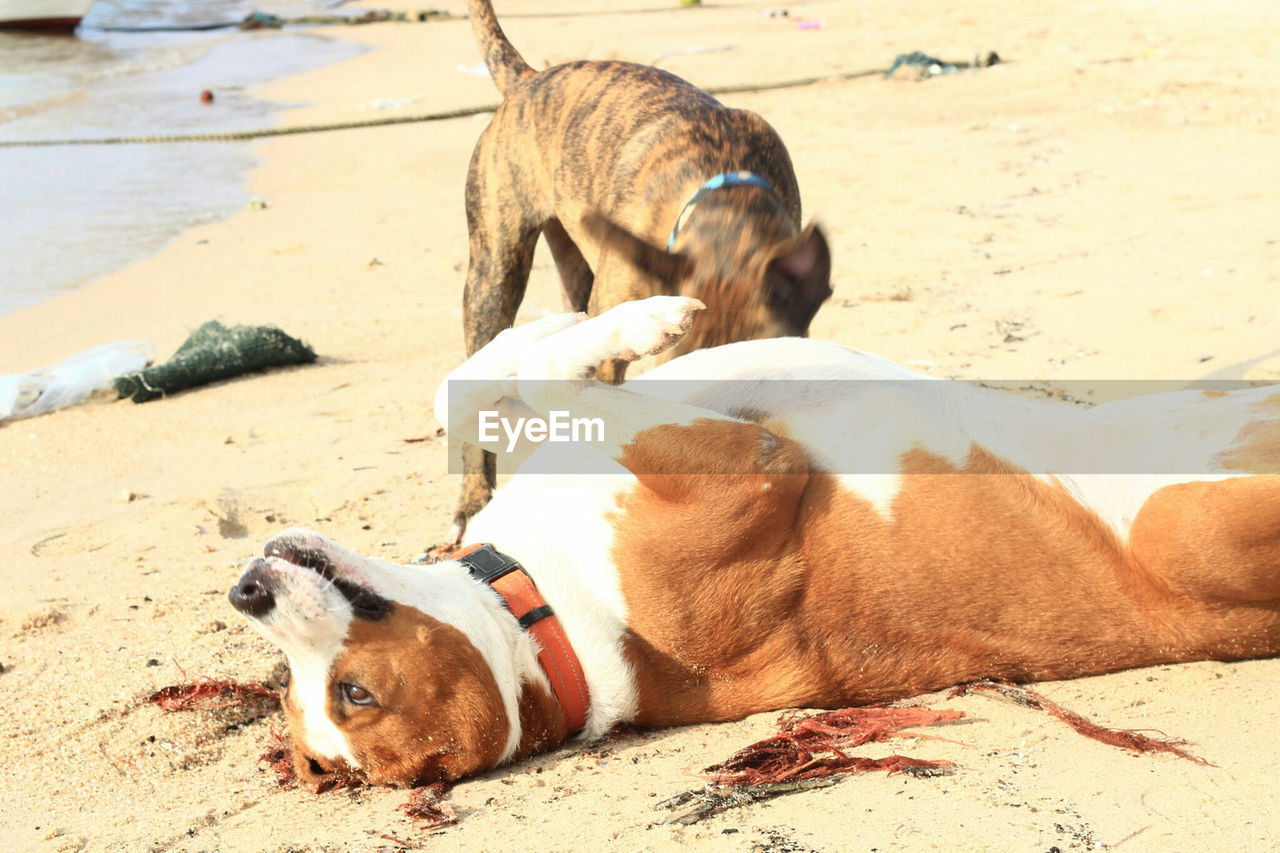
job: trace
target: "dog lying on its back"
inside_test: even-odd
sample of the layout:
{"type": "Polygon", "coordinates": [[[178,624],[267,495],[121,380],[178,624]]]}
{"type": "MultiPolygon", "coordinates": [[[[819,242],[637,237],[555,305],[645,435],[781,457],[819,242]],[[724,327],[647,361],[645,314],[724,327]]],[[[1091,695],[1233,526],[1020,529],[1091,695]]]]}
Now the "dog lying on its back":
{"type": "MultiPolygon", "coordinates": [[[[755,113],[726,108],[705,92],[660,69],[621,62],[571,62],[536,74],[503,35],[489,0],[469,0],[471,23],[487,66],[504,100],[476,145],[465,184],[470,256],[463,306],[467,354],[472,355],[513,323],[526,286],[538,236],[545,236],[561,278],[568,307],[596,315],[619,303],[661,293],[696,297],[708,307],[704,320],[668,357],[697,348],[756,338],[806,335],[812,317],[829,295],[830,254],[824,235],[815,225],[802,229],[799,191],[789,156],[777,133],[755,113]]],[[[450,541],[460,541],[468,519],[490,499],[495,475],[493,456],[469,445],[464,456],[466,475],[450,541]]],[[[605,382],[622,381],[626,363],[615,359],[601,365],[596,375],[605,382]]]]}
{"type": "Polygon", "coordinates": [[[569,736],[598,737],[617,723],[663,726],[727,720],[788,707],[836,707],[897,699],[983,678],[1060,679],[1164,663],[1280,654],[1280,385],[1225,393],[1175,392],[1084,409],[921,376],[877,357],[832,344],[792,338],[741,342],[688,354],[618,388],[584,380],[601,359],[651,354],[673,345],[693,322],[696,300],[662,296],[614,307],[598,317],[552,316],[509,329],[452,373],[437,399],[437,415],[475,440],[479,413],[508,405],[546,421],[558,410],[608,422],[603,433],[579,445],[544,442],[474,520],[468,535],[482,546],[431,566],[397,565],[356,554],[310,531],[290,530],[271,540],[231,592],[231,603],[287,654],[293,678],[283,697],[299,777],[315,785],[348,776],[382,784],[421,784],[459,778],[554,747],[569,736]],[[1099,454],[1154,472],[1096,474],[1099,454]]]}

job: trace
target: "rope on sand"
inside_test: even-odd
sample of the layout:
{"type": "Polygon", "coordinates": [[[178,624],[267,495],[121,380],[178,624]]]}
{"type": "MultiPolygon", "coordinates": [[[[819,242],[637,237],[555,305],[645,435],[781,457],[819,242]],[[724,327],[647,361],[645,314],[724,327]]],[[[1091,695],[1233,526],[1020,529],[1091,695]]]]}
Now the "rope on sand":
{"type": "MultiPolygon", "coordinates": [[[[123,137],[28,140],[0,140],[0,148],[156,143],[237,142],[269,137],[448,120],[493,112],[500,106],[495,103],[416,115],[383,117],[371,119],[210,133],[146,135],[123,137]]],[[[890,73],[891,69],[875,68],[752,84],[735,84],[704,88],[706,92],[713,95],[752,93],[802,87],[830,81],[852,80],[890,73]]],[[[955,68],[986,67],[980,63],[953,63],[955,68]]]]}
{"type": "Polygon", "coordinates": [[[483,105],[422,115],[389,117],[374,119],[208,133],[149,135],[121,137],[30,140],[0,140],[0,147],[23,147],[155,143],[218,142],[239,142],[268,137],[420,122],[445,120],[470,116],[496,110],[499,104],[483,105]]]}

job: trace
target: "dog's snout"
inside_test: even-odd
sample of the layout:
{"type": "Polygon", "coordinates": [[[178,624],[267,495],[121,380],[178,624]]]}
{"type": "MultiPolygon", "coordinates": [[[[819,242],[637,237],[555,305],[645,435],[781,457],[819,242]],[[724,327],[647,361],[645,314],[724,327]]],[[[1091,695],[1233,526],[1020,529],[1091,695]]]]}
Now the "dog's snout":
{"type": "Polygon", "coordinates": [[[264,572],[266,561],[260,558],[253,561],[235,586],[230,590],[228,597],[231,604],[236,610],[250,617],[261,618],[271,611],[275,605],[275,593],[264,572]]]}
{"type": "Polygon", "coordinates": [[[298,750],[293,756],[294,770],[300,781],[313,787],[318,794],[345,783],[355,783],[358,779],[341,760],[333,761],[314,757],[298,750]]]}

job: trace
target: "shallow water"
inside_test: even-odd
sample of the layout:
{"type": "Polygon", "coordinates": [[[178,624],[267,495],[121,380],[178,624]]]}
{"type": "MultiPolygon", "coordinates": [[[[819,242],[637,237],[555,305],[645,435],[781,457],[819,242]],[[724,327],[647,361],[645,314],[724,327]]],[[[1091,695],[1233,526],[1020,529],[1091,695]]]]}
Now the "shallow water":
{"type": "MultiPolygon", "coordinates": [[[[218,0],[99,0],[74,38],[0,32],[0,140],[83,139],[238,130],[276,125],[284,105],[253,98],[246,91],[272,79],[294,74],[356,54],[358,47],[322,36],[285,30],[243,32],[234,29],[164,32],[116,32],[111,27],[195,26],[240,20],[254,10],[286,17],[314,13],[332,5],[316,0],[264,4],[218,0]],[[212,105],[200,102],[203,89],[214,93],[212,105]]],[[[0,315],[74,288],[154,252],[180,231],[227,215],[245,204],[244,174],[255,164],[248,142],[0,147],[0,315]]]]}

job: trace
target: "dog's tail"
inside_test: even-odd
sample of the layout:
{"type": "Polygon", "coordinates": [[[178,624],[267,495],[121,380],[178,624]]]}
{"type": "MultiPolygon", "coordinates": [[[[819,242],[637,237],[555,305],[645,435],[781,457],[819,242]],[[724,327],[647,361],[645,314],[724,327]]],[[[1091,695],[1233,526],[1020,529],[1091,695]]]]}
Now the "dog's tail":
{"type": "Polygon", "coordinates": [[[499,92],[504,94],[514,84],[522,78],[535,73],[508,40],[500,27],[490,0],[469,0],[468,11],[474,34],[487,67],[499,92]]]}

